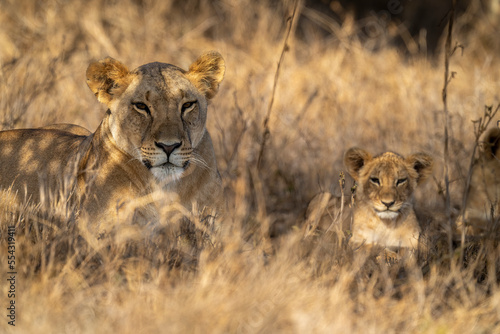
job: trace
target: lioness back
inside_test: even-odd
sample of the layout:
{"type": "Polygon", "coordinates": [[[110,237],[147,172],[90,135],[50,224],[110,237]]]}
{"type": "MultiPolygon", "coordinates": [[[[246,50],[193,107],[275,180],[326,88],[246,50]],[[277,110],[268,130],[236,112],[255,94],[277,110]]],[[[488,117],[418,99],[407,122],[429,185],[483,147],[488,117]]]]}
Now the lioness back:
{"type": "Polygon", "coordinates": [[[317,196],[309,205],[306,216],[309,225],[317,221],[318,227],[331,226],[333,222],[340,225],[336,228],[346,229],[352,223],[352,234],[350,241],[354,246],[368,245],[377,245],[388,248],[404,248],[413,249],[417,248],[419,235],[421,230],[414,212],[412,201],[415,188],[425,180],[432,171],[432,158],[424,153],[413,154],[405,158],[395,153],[387,152],[374,157],[365,150],[358,148],[351,148],[344,154],[344,163],[349,173],[357,183],[354,207],[349,209],[349,197],[343,201],[338,198],[324,193],[317,196]]]}
{"type": "Polygon", "coordinates": [[[99,101],[106,105],[108,109],[100,125],[93,133],[80,126],[68,124],[56,124],[37,129],[8,130],[0,132],[0,188],[12,190],[19,200],[28,200],[35,204],[46,198],[45,193],[60,194],[62,189],[78,204],[83,215],[96,222],[120,219],[124,207],[133,208],[138,199],[146,203],[143,208],[134,209],[134,216],[150,220],[154,208],[147,196],[161,192],[170,194],[189,210],[194,202],[200,209],[207,207],[219,212],[223,210],[222,187],[211,139],[206,127],[208,100],[215,96],[225,71],[224,61],[218,52],[209,52],[200,56],[187,71],[170,64],[160,63],[150,63],[131,71],[121,63],[111,58],[92,63],[87,70],[87,84],[99,101]]]}
{"type": "Polygon", "coordinates": [[[85,137],[77,135],[64,131],[43,129],[22,130],[0,131],[1,158],[0,163],[0,186],[5,189],[12,186],[19,196],[23,196],[35,203],[40,202],[40,192],[47,187],[54,188],[61,185],[63,181],[62,175],[69,171],[72,163],[77,162],[74,153],[85,139],[85,137]]]}
{"type": "Polygon", "coordinates": [[[39,128],[41,129],[45,129],[58,130],[68,132],[76,135],[83,136],[87,136],[91,134],[91,132],[87,129],[81,126],[72,124],[64,123],[60,123],[56,124],[53,124],[39,128]]]}

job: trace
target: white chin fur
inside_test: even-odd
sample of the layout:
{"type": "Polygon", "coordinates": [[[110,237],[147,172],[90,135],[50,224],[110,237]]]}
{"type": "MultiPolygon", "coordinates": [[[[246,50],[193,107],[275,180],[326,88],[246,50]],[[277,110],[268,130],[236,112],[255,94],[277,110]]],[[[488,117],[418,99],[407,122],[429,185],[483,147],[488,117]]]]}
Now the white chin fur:
{"type": "Polygon", "coordinates": [[[399,215],[399,213],[398,212],[390,211],[380,211],[382,212],[377,212],[378,217],[382,219],[396,219],[399,215]]]}
{"type": "Polygon", "coordinates": [[[167,183],[180,180],[183,174],[184,170],[183,168],[179,167],[165,167],[161,166],[163,167],[154,167],[150,169],[150,170],[153,175],[158,181],[163,183],[167,183]]]}

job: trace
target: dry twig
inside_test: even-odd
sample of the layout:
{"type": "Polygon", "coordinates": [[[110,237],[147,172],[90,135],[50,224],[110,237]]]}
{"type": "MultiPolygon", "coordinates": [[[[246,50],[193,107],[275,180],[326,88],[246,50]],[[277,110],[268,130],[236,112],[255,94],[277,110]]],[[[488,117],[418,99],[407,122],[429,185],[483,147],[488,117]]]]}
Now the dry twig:
{"type": "Polygon", "coordinates": [[[451,255],[452,251],[452,233],[451,210],[451,205],[449,189],[449,137],[448,133],[449,125],[449,114],[447,102],[447,93],[448,85],[454,76],[454,72],[450,77],[449,70],[449,59],[455,50],[451,51],[451,44],[456,0],[452,0],[452,7],[451,9],[445,46],[444,79],[444,84],[442,92],[442,98],[444,110],[445,123],[444,134],[444,167],[445,189],[445,206],[447,221],[448,222],[447,226],[449,249],[451,255]]]}
{"type": "Polygon", "coordinates": [[[289,50],[288,41],[293,25],[299,0],[296,0],[295,3],[292,14],[287,20],[289,25],[287,31],[279,61],[278,62],[274,78],[274,82],[271,97],[266,116],[263,123],[263,127],[262,140],[258,157],[258,169],[260,169],[264,151],[267,140],[270,135],[269,122],[274,101],[275,94],[279,77],[280,69],[284,59],[285,52],[289,50]]]}

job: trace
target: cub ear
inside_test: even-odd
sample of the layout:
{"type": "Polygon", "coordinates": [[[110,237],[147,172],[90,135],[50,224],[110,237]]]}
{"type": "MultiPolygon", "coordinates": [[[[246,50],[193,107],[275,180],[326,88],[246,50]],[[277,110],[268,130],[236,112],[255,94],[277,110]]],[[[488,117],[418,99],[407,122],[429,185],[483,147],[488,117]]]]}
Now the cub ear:
{"type": "Polygon", "coordinates": [[[491,159],[497,156],[499,147],[500,147],[500,129],[496,128],[493,128],[487,132],[485,139],[483,155],[484,154],[485,159],[491,159]]]}
{"type": "Polygon", "coordinates": [[[408,164],[416,171],[418,175],[417,180],[417,184],[420,184],[428,178],[432,174],[433,164],[433,158],[429,155],[425,153],[416,153],[409,156],[405,159],[408,164]]]}
{"type": "Polygon", "coordinates": [[[88,68],[86,73],[88,86],[100,102],[109,106],[110,102],[116,97],[120,95],[127,88],[131,81],[130,73],[126,66],[111,57],[104,58],[105,59],[91,63],[88,68]]]}
{"type": "Polygon", "coordinates": [[[364,165],[372,158],[371,154],[361,148],[353,147],[346,151],[344,155],[344,164],[347,169],[348,173],[353,177],[356,182],[359,178],[359,172],[364,165]]]}
{"type": "Polygon", "coordinates": [[[186,75],[187,77],[195,87],[209,99],[215,96],[218,90],[220,82],[222,81],[225,73],[225,62],[219,52],[211,51],[201,55],[189,68],[189,70],[186,75]]]}

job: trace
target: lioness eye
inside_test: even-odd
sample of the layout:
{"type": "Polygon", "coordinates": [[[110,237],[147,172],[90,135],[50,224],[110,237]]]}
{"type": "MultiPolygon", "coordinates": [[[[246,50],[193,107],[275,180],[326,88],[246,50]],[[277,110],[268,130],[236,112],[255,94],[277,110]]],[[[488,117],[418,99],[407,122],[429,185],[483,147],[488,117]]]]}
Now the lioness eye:
{"type": "Polygon", "coordinates": [[[135,103],[132,103],[135,108],[141,111],[145,111],[148,115],[150,115],[150,111],[147,105],[143,103],[139,102],[135,103]]]}
{"type": "Polygon", "coordinates": [[[402,178],[404,179],[398,179],[396,183],[396,185],[400,185],[405,183],[407,180],[407,178],[402,178]]]}
{"type": "Polygon", "coordinates": [[[371,177],[370,180],[371,182],[377,185],[380,185],[380,183],[379,179],[375,177],[371,177]]]}
{"type": "Polygon", "coordinates": [[[193,102],[187,102],[182,105],[181,110],[183,112],[191,108],[195,105],[196,101],[191,101],[193,102]]]}

